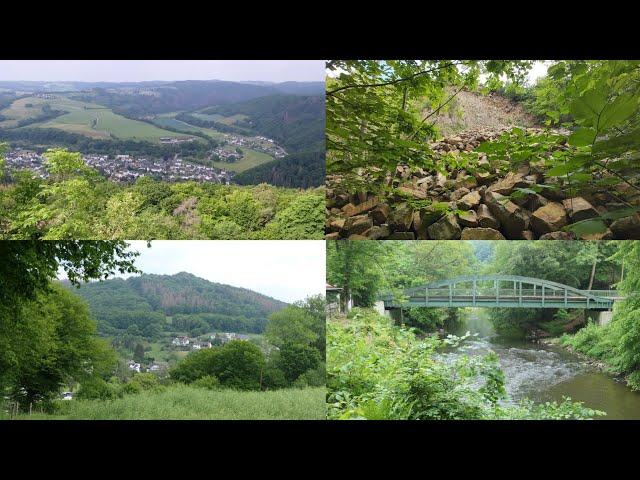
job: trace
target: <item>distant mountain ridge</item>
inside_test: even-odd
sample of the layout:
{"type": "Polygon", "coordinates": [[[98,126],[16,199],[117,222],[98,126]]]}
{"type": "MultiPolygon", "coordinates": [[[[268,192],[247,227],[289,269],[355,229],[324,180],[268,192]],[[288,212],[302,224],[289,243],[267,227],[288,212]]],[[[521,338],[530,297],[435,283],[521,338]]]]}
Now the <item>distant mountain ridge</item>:
{"type": "MultiPolygon", "coordinates": [[[[166,86],[183,82],[197,82],[213,84],[218,83],[223,83],[252,85],[276,90],[278,92],[286,94],[313,95],[320,95],[324,93],[324,82],[320,81],[299,82],[295,81],[279,82],[243,81],[228,81],[212,79],[206,80],[162,81],[163,80],[132,82],[96,82],[74,81],[4,81],[0,80],[0,89],[16,90],[28,92],[71,91],[80,91],[98,88],[106,89],[133,88],[152,88],[166,86]],[[58,90],[61,86],[64,90],[58,90]]],[[[276,92],[268,91],[264,94],[271,94],[276,92]]]]}
{"type": "Polygon", "coordinates": [[[224,329],[234,331],[259,333],[265,329],[268,315],[285,307],[286,303],[251,290],[208,281],[189,273],[181,272],[174,275],[164,275],[146,274],[125,279],[119,278],[85,284],[74,291],[88,302],[92,315],[97,319],[99,329],[103,334],[126,330],[134,324],[143,331],[152,324],[162,329],[167,329],[167,317],[176,316],[187,316],[209,324],[212,329],[224,329]]]}

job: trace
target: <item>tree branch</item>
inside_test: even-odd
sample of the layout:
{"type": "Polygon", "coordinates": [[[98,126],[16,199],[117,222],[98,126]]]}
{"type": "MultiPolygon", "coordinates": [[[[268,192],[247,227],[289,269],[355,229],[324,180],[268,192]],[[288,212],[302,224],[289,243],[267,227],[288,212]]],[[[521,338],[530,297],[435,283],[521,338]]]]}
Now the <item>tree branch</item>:
{"type": "Polygon", "coordinates": [[[372,88],[385,86],[392,85],[413,79],[419,76],[421,76],[441,69],[446,68],[460,64],[460,62],[452,62],[426,70],[418,72],[407,77],[404,77],[389,81],[369,84],[355,84],[345,85],[341,87],[326,92],[326,95],[330,96],[336,93],[347,89],[358,88],[372,88]]]}

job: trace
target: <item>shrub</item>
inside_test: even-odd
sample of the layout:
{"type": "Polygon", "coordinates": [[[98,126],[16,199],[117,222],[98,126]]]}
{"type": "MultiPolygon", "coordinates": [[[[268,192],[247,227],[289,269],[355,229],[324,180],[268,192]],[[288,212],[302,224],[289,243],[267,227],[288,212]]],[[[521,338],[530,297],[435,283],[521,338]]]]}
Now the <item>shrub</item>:
{"type": "Polygon", "coordinates": [[[97,377],[90,377],[82,382],[76,395],[76,399],[80,400],[99,399],[104,400],[114,398],[117,396],[117,392],[113,385],[106,382],[101,378],[97,377]]]}
{"type": "Polygon", "coordinates": [[[192,385],[199,388],[203,388],[211,390],[216,390],[220,388],[220,381],[214,376],[208,375],[198,379],[191,384],[192,385]]]}
{"type": "Polygon", "coordinates": [[[295,387],[301,388],[309,386],[314,387],[324,386],[326,383],[326,366],[323,362],[319,366],[314,369],[311,369],[305,372],[298,377],[293,384],[294,388],[295,387]]]}

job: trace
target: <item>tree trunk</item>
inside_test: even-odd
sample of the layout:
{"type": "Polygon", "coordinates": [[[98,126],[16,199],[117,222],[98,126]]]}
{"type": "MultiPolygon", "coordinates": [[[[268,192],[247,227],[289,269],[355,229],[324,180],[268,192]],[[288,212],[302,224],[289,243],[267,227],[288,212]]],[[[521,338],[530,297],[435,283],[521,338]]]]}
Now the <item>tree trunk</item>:
{"type": "Polygon", "coordinates": [[[588,290],[591,290],[593,285],[595,274],[597,262],[597,258],[593,263],[589,283],[588,290]]]}

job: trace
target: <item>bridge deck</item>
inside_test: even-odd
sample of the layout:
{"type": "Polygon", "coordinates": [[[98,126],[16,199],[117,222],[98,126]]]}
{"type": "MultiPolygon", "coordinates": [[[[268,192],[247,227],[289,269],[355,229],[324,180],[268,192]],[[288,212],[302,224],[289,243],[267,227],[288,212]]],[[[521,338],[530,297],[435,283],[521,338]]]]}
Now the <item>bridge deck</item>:
{"type": "Polygon", "coordinates": [[[457,277],[453,279],[436,281],[426,285],[404,289],[404,299],[398,300],[389,295],[384,295],[379,298],[385,302],[385,308],[416,307],[490,307],[513,308],[573,308],[603,310],[611,309],[615,301],[623,298],[614,290],[580,290],[569,286],[546,280],[510,275],[488,275],[482,276],[457,277]],[[459,285],[469,285],[464,288],[459,285]]]}

